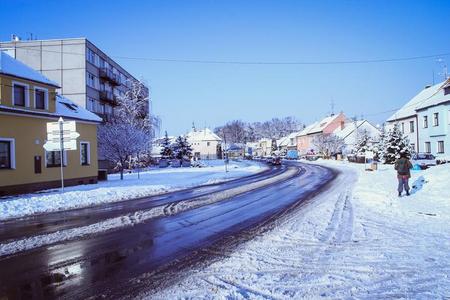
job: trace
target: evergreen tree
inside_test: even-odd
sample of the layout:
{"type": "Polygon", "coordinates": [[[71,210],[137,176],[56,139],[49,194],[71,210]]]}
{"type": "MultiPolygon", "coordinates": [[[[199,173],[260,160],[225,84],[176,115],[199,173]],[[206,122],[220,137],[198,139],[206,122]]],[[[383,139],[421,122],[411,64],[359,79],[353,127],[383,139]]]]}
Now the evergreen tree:
{"type": "Polygon", "coordinates": [[[160,153],[162,157],[162,158],[169,159],[174,157],[174,152],[171,145],[170,140],[168,137],[167,131],[165,131],[165,136],[163,140],[162,145],[163,148],[160,153]]]}
{"type": "Polygon", "coordinates": [[[371,138],[368,131],[366,130],[362,130],[358,132],[357,139],[354,149],[356,155],[364,155],[366,151],[372,151],[371,138]]]}
{"type": "Polygon", "coordinates": [[[276,139],[273,138],[271,144],[271,153],[273,156],[278,149],[277,144],[277,143],[276,139]]]}
{"type": "Polygon", "coordinates": [[[192,148],[188,141],[186,137],[179,136],[176,140],[174,147],[174,153],[176,158],[181,160],[182,159],[189,159],[192,155],[192,148]]]}
{"type": "Polygon", "coordinates": [[[397,123],[393,128],[388,131],[385,135],[382,142],[382,148],[380,152],[380,156],[382,160],[383,160],[385,164],[393,164],[396,160],[399,157],[400,153],[404,153],[408,156],[412,155],[411,154],[411,149],[409,145],[409,139],[403,135],[399,128],[397,123]]]}

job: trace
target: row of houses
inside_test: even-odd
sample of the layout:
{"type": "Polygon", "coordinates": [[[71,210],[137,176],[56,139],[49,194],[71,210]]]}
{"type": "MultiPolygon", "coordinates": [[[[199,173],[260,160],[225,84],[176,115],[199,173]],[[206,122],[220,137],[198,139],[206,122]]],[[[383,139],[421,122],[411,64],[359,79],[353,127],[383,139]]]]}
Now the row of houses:
{"type": "MultiPolygon", "coordinates": [[[[317,147],[314,143],[314,140],[321,135],[335,135],[343,140],[345,145],[342,154],[346,155],[352,153],[360,133],[365,132],[373,141],[377,141],[380,135],[380,130],[375,126],[366,120],[359,120],[357,121],[347,118],[344,113],[335,115],[333,114],[324,118],[305,127],[300,131],[291,133],[291,134],[276,141],[276,147],[280,152],[296,151],[299,156],[306,155],[312,153],[317,153],[317,147]]],[[[257,144],[255,154],[258,156],[267,156],[272,154],[273,150],[273,140],[269,139],[261,139],[257,144]]]]}
{"type": "Polygon", "coordinates": [[[427,86],[390,117],[387,121],[387,128],[394,126],[399,126],[400,130],[407,136],[410,142],[410,146],[418,153],[430,153],[443,159],[450,160],[450,78],[440,83],[431,86],[427,86]]]}

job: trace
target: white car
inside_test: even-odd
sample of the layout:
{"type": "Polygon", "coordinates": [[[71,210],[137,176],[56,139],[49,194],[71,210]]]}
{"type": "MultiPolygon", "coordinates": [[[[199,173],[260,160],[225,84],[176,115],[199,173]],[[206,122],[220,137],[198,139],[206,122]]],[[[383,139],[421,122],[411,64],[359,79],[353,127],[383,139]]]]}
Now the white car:
{"type": "Polygon", "coordinates": [[[418,153],[412,156],[412,164],[415,165],[419,165],[422,169],[426,169],[427,168],[430,166],[435,166],[437,163],[436,158],[434,155],[427,153],[418,153]]]}

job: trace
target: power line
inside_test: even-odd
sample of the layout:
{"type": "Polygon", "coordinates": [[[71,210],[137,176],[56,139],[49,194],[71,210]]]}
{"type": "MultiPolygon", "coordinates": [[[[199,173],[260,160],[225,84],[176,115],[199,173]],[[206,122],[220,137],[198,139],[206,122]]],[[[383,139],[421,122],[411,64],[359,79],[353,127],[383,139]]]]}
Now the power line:
{"type": "MultiPolygon", "coordinates": [[[[112,58],[128,60],[134,60],[154,62],[184,63],[201,64],[220,64],[243,65],[334,65],[357,64],[386,63],[419,60],[431,58],[438,58],[444,56],[450,56],[450,52],[446,52],[444,53],[416,56],[391,58],[357,60],[340,60],[318,61],[250,61],[218,60],[187,59],[165,58],[138,57],[124,56],[111,56],[112,58]]],[[[27,49],[33,51],[38,51],[63,54],[85,56],[85,53],[50,50],[42,49],[36,46],[21,46],[19,47],[15,46],[8,49],[4,48],[0,50],[5,51],[15,49],[27,49]]]]}

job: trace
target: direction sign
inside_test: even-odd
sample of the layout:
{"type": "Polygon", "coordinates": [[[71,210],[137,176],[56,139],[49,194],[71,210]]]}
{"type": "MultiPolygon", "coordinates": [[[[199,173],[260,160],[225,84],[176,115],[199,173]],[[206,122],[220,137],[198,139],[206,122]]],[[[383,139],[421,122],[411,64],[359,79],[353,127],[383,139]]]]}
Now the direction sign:
{"type": "MultiPolygon", "coordinates": [[[[59,142],[47,141],[43,146],[46,151],[60,151],[61,149],[61,143],[59,142]]],[[[64,142],[63,145],[63,149],[64,151],[75,150],[77,149],[77,141],[75,140],[71,140],[68,142],[64,142]]]]}
{"type": "Polygon", "coordinates": [[[63,150],[76,150],[77,146],[76,139],[80,136],[78,132],[76,132],[76,121],[64,121],[61,117],[58,122],[51,122],[47,123],[47,141],[44,145],[44,148],[48,151],[61,151],[61,143],[63,150]]]}

